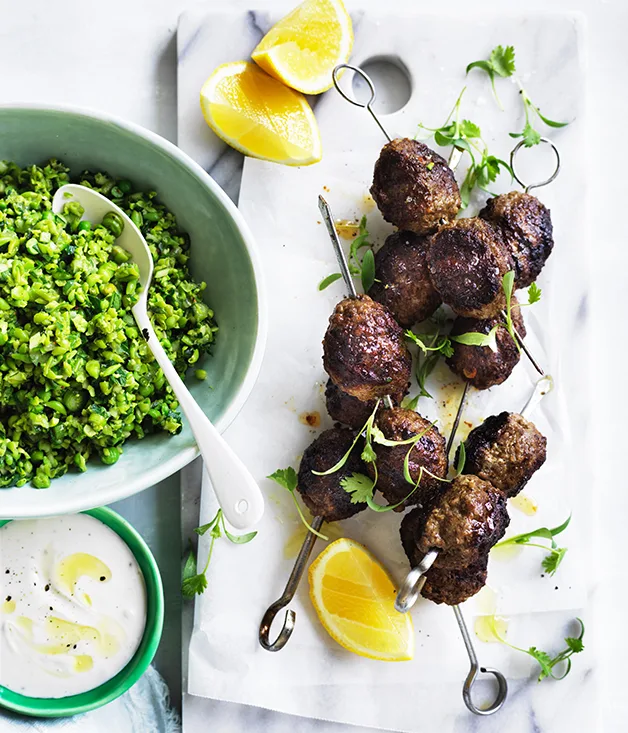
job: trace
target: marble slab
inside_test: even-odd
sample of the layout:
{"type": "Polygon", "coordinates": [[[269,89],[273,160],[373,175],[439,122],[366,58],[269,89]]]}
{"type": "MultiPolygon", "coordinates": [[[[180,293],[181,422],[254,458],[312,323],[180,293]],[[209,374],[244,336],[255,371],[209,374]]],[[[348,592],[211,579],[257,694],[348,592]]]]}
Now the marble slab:
{"type": "MultiPolygon", "coordinates": [[[[514,42],[529,71],[523,78],[538,103],[557,117],[575,120],[558,138],[566,166],[557,185],[542,195],[552,208],[557,229],[571,245],[555,255],[542,283],[547,288],[542,307],[531,316],[534,345],[560,380],[556,401],[546,416],[550,428],[558,415],[566,449],[555,457],[556,472],[546,479],[557,486],[555,510],[578,507],[569,538],[572,575],[561,575],[558,593],[540,582],[532,594],[523,591],[517,598],[517,634],[552,645],[565,625],[587,603],[576,558],[589,547],[584,524],[577,521],[587,515],[587,467],[580,464],[578,474],[570,470],[568,447],[571,427],[581,440],[586,423],[587,399],[573,405],[564,397],[582,384],[586,365],[569,357],[586,332],[586,268],[582,264],[585,211],[573,209],[584,179],[580,154],[583,138],[579,101],[581,25],[573,16],[447,19],[432,16],[396,18],[355,14],[357,63],[376,55],[398,56],[412,73],[413,93],[410,103],[399,113],[385,116],[390,134],[412,134],[419,119],[430,125],[444,120],[463,81],[460,71],[471,58],[480,57],[498,43],[514,42]]],[[[421,626],[431,633],[419,643],[421,658],[410,674],[368,673],[326,647],[326,654],[336,660],[333,669],[306,676],[297,656],[322,645],[305,603],[301,608],[300,644],[272,658],[255,646],[254,633],[239,646],[232,630],[252,627],[288,572],[288,558],[270,571],[253,546],[246,556],[236,549],[212,575],[212,586],[237,607],[248,608],[227,620],[229,605],[213,598],[198,603],[191,653],[189,692],[304,715],[409,731],[435,727],[454,731],[478,722],[483,730],[532,731],[541,719],[553,731],[567,730],[594,713],[591,657],[578,660],[570,677],[559,685],[536,686],[529,677],[531,668],[490,645],[480,645],[483,660],[508,666],[512,691],[508,707],[495,718],[475,722],[463,708],[458,694],[466,663],[450,616],[422,607],[421,626]],[[587,708],[566,704],[577,693],[587,698],[587,708]],[[242,577],[261,579],[242,590],[242,577]],[[222,656],[227,647],[234,652],[228,663],[222,656]],[[327,674],[328,688],[323,690],[319,679],[327,674]],[[299,683],[290,682],[297,668],[301,676],[299,683]],[[385,701],[376,692],[383,687],[388,691],[385,701]],[[222,644],[208,634],[223,636],[222,644]],[[361,689],[349,683],[360,679],[361,689]],[[420,720],[413,712],[420,705],[420,720]]],[[[333,267],[333,256],[315,225],[315,193],[325,189],[339,217],[354,217],[382,139],[362,111],[347,106],[333,92],[319,99],[316,109],[324,140],[325,163],[305,171],[290,171],[247,159],[240,204],[262,247],[273,302],[269,354],[258,387],[244,413],[227,434],[235,446],[247,451],[252,430],[268,428],[270,414],[279,421],[261,451],[249,451],[249,465],[261,478],[283,462],[293,462],[312,434],[295,423],[295,412],[321,408],[319,336],[329,309],[342,293],[340,285],[323,296],[314,292],[317,281],[333,267]],[[306,321],[317,331],[298,335],[298,324],[306,321]],[[290,213],[283,217],[277,198],[289,203],[290,213]]],[[[212,136],[194,104],[201,84],[217,63],[246,56],[272,21],[272,15],[261,13],[183,16],[179,30],[179,144],[207,168],[235,199],[238,194],[242,159],[212,136]]],[[[468,116],[480,123],[492,150],[504,157],[511,142],[505,133],[521,120],[499,116],[482,79],[470,79],[468,116]]],[[[271,495],[280,505],[262,527],[280,537],[264,541],[279,555],[292,528],[276,527],[289,516],[288,503],[271,495]]],[[[546,499],[537,519],[518,522],[527,528],[559,518],[546,499]]],[[[516,109],[516,89],[506,86],[502,93],[506,108],[516,109]]],[[[477,415],[498,409],[499,398],[476,404],[477,415]]],[[[212,499],[205,496],[202,518],[212,513],[212,499]]],[[[359,528],[345,529],[352,537],[359,528]]]]}

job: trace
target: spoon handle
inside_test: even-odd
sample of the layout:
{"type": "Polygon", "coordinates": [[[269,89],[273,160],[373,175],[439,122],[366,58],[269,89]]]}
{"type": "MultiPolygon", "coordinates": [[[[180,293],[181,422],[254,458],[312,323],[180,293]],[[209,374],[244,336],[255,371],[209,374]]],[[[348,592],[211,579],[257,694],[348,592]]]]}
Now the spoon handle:
{"type": "Polygon", "coordinates": [[[148,345],[171,387],[191,428],[225,518],[233,527],[239,530],[248,529],[259,521],[264,511],[264,502],[262,494],[252,475],[207,417],[192,396],[159,342],[149,318],[145,311],[134,314],[139,327],[147,341],[148,345]]]}

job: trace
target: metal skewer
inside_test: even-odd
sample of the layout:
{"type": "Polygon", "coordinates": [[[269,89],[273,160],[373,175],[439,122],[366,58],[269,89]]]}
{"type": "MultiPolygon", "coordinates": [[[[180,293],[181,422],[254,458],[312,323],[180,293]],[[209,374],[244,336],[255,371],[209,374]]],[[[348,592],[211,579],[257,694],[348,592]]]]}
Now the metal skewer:
{"type": "MultiPolygon", "coordinates": [[[[275,640],[270,642],[270,631],[274,620],[278,613],[293,600],[315,544],[317,537],[313,532],[308,531],[297,557],[282,596],[269,606],[262,619],[259,630],[258,637],[261,646],[268,651],[280,651],[287,643],[293,633],[296,622],[296,612],[290,609],[286,611],[282,628],[275,640]]],[[[350,273],[347,261],[336,230],[331,209],[323,197],[319,195],[319,208],[326,225],[338,262],[339,267],[351,298],[356,298],[358,295],[350,273]]],[[[312,527],[317,533],[325,522],[322,517],[313,517],[312,527]]],[[[391,397],[387,395],[384,399],[387,408],[391,409],[393,405],[391,397]]]]}

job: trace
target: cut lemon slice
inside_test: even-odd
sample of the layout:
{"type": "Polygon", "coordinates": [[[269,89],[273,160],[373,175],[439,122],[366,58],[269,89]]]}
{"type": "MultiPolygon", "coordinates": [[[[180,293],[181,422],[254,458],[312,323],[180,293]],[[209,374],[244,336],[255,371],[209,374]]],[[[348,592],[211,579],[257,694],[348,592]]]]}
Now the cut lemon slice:
{"type": "Polygon", "coordinates": [[[271,29],[257,46],[252,55],[253,60],[267,72],[292,88],[307,94],[318,94],[332,87],[332,73],[335,66],[348,60],[353,46],[353,33],[351,20],[341,0],[306,0],[271,29]]]}
{"type": "Polygon", "coordinates": [[[236,149],[247,155],[287,165],[308,165],[319,161],[322,156],[320,136],[315,117],[305,97],[270,77],[253,63],[243,61],[224,64],[218,67],[201,88],[200,103],[206,122],[219,137],[236,149]]]}
{"type": "Polygon", "coordinates": [[[414,651],[414,633],[411,615],[398,613],[394,608],[396,591],[391,579],[383,568],[365,547],[349,539],[344,538],[331,543],[319,556],[311,566],[309,572],[310,596],[322,624],[331,637],[347,650],[368,658],[387,661],[403,661],[412,659],[414,651]]]}

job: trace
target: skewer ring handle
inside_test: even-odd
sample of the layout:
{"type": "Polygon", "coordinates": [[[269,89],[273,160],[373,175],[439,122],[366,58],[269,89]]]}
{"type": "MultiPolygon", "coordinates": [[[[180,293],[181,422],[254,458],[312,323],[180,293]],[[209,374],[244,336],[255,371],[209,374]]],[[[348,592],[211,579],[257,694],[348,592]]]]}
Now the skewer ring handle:
{"type": "Polygon", "coordinates": [[[339,64],[334,69],[332,75],[334,86],[339,93],[345,100],[358,107],[363,108],[370,108],[376,98],[376,91],[375,86],[371,78],[359,67],[348,64],[339,64]],[[368,101],[364,103],[360,102],[353,97],[348,95],[340,86],[339,78],[340,72],[345,69],[351,70],[359,76],[362,77],[368,86],[371,95],[368,101]]]}
{"type": "Polygon", "coordinates": [[[561,159],[559,151],[555,144],[549,139],[545,137],[541,137],[540,142],[549,145],[553,151],[555,156],[555,168],[552,174],[546,179],[536,183],[526,184],[519,176],[516,171],[515,162],[518,153],[525,144],[524,140],[520,140],[510,153],[510,166],[515,179],[524,189],[526,193],[533,189],[543,187],[555,180],[559,173],[561,168],[561,159]]]}
{"type": "Polygon", "coordinates": [[[426,554],[421,562],[409,572],[400,587],[395,600],[395,609],[400,613],[407,613],[415,604],[419,597],[426,580],[425,574],[431,567],[438,556],[438,550],[431,550],[426,554]]]}
{"type": "Polygon", "coordinates": [[[259,633],[259,641],[261,645],[265,650],[274,652],[279,651],[286,645],[294,630],[296,621],[296,613],[289,608],[286,612],[283,627],[274,642],[271,642],[269,636],[272,624],[279,611],[287,605],[283,598],[270,606],[265,613],[260,626],[259,633]]]}
{"type": "Polygon", "coordinates": [[[506,678],[500,671],[493,668],[481,667],[472,667],[463,686],[463,700],[466,706],[473,714],[481,716],[487,716],[496,713],[503,705],[506,700],[508,693],[508,686],[506,678]],[[497,683],[498,687],[497,695],[493,701],[488,707],[482,708],[478,707],[473,701],[471,695],[473,686],[477,680],[480,673],[493,675],[497,683]]]}

